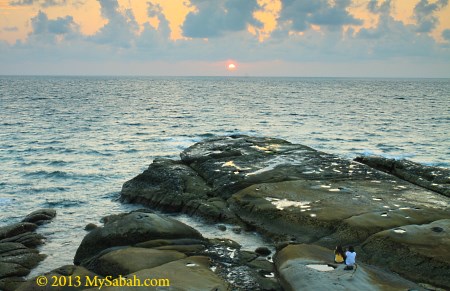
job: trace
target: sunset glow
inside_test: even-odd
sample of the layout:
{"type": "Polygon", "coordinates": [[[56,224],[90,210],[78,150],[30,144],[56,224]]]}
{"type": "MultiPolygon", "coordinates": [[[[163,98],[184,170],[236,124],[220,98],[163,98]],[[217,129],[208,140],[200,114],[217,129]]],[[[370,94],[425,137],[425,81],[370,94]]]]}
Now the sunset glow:
{"type": "MultiPolygon", "coordinates": [[[[316,1],[313,6],[309,0],[264,0],[246,1],[224,0],[211,1],[189,0],[132,0],[67,1],[63,0],[0,0],[0,63],[0,74],[58,73],[63,74],[108,73],[112,70],[119,73],[168,74],[206,74],[219,75],[224,72],[222,59],[229,54],[245,63],[245,74],[261,74],[265,73],[285,75],[382,75],[387,71],[399,76],[411,76],[446,77],[450,75],[450,6],[447,0],[380,0],[316,1]],[[277,64],[269,70],[261,70],[267,64],[277,64]],[[390,65],[397,71],[384,70],[390,65]],[[184,66],[185,62],[197,65],[184,66]]],[[[243,70],[234,62],[225,63],[227,71],[243,70]]]]}

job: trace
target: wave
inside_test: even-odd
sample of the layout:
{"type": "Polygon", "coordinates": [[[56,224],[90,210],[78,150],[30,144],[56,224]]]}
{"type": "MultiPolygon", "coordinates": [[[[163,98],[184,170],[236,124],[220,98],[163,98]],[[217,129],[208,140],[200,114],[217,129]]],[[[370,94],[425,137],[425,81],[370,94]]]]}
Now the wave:
{"type": "Polygon", "coordinates": [[[63,200],[53,201],[49,201],[47,200],[43,205],[44,208],[62,208],[77,207],[86,204],[86,202],[78,200],[62,199],[63,200]]]}
{"type": "Polygon", "coordinates": [[[69,188],[65,187],[46,187],[42,188],[30,188],[31,192],[38,193],[51,193],[60,192],[64,192],[69,190],[69,188]]]}

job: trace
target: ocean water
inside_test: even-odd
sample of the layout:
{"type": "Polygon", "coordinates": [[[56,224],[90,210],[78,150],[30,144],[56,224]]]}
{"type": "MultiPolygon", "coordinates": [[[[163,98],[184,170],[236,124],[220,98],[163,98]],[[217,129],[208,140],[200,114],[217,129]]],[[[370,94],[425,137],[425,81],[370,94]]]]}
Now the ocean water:
{"type": "Polygon", "coordinates": [[[47,271],[72,262],[75,251],[85,234],[84,227],[87,223],[98,223],[101,216],[130,210],[140,206],[124,205],[117,201],[122,184],[146,169],[153,159],[161,157],[176,158],[183,149],[206,137],[239,133],[282,138],[350,159],[362,154],[377,154],[395,158],[407,158],[424,164],[450,167],[450,79],[351,79],[309,78],[129,77],[0,77],[0,225],[16,222],[32,211],[45,207],[54,207],[59,213],[53,222],[40,228],[47,240],[41,251],[49,256],[35,272],[47,271]]]}

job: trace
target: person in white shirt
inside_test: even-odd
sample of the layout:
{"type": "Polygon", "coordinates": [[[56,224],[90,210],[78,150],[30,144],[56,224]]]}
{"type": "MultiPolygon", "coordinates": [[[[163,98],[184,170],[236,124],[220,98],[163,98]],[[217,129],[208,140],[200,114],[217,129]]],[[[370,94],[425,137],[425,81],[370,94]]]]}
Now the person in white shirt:
{"type": "Polygon", "coordinates": [[[356,263],[356,253],[354,250],[353,246],[349,246],[348,249],[345,254],[346,256],[345,262],[346,266],[345,266],[344,270],[353,270],[354,266],[356,263]]]}

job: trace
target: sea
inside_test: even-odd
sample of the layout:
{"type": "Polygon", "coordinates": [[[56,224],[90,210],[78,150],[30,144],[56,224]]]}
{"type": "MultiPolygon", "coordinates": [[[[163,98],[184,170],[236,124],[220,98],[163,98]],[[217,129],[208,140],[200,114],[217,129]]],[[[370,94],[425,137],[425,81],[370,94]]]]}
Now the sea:
{"type": "MultiPolygon", "coordinates": [[[[44,76],[0,76],[0,226],[20,221],[28,213],[41,208],[55,208],[58,216],[50,223],[42,226],[37,230],[47,238],[40,251],[48,256],[31,275],[48,271],[66,264],[71,264],[76,250],[86,233],[84,226],[89,223],[99,224],[103,216],[132,210],[143,206],[122,204],[118,200],[122,184],[143,171],[157,158],[178,159],[180,152],[197,142],[209,137],[237,134],[277,137],[350,159],[360,155],[379,155],[398,159],[405,158],[423,164],[450,168],[450,79],[386,79],[338,78],[175,77],[44,76]]],[[[177,216],[181,220],[198,228],[208,237],[229,236],[250,249],[265,242],[256,233],[236,235],[230,232],[221,232],[215,227],[185,216],[177,216]]]]}

